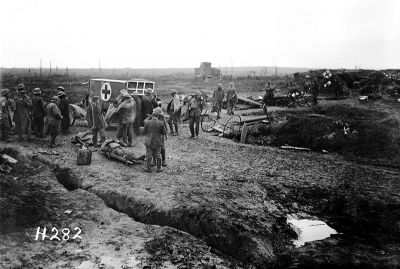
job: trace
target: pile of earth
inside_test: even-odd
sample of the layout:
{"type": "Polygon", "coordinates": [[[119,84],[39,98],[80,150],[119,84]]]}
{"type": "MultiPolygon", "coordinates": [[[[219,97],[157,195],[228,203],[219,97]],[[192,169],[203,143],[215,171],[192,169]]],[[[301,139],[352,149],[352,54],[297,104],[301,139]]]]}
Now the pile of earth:
{"type": "Polygon", "coordinates": [[[372,159],[396,166],[400,166],[400,124],[398,120],[387,113],[348,105],[333,105],[324,107],[316,106],[310,111],[308,111],[294,115],[279,124],[273,125],[260,125],[252,133],[254,143],[259,144],[267,144],[277,146],[288,145],[298,147],[304,147],[316,151],[321,151],[336,152],[355,157],[372,159]]]}
{"type": "Polygon", "coordinates": [[[2,148],[0,154],[6,154],[14,158],[20,160],[15,164],[13,164],[10,173],[0,173],[0,209],[0,219],[2,220],[0,224],[0,231],[3,232],[31,225],[35,225],[36,221],[48,214],[46,205],[47,199],[46,193],[47,189],[43,189],[43,186],[39,186],[35,181],[26,181],[20,180],[36,174],[42,169],[40,161],[29,160],[20,154],[17,150],[9,148],[2,148]]]}

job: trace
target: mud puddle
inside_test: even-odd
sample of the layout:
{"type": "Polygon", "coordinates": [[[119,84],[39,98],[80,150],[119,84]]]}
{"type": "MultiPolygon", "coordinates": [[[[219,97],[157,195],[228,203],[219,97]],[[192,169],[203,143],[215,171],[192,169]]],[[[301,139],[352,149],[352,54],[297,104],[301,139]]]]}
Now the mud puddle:
{"type": "Polygon", "coordinates": [[[140,262],[133,257],[131,257],[128,259],[122,259],[106,256],[101,256],[97,265],[95,262],[90,261],[86,261],[81,264],[76,268],[79,269],[87,269],[106,268],[138,268],[140,263],[140,262]]]}
{"type": "Polygon", "coordinates": [[[298,238],[292,242],[297,247],[302,247],[305,243],[314,241],[321,240],[328,238],[332,235],[338,233],[336,230],[327,225],[324,221],[313,219],[306,218],[300,219],[289,215],[287,219],[287,223],[291,225],[291,227],[295,230],[296,234],[297,232],[298,238]]]}

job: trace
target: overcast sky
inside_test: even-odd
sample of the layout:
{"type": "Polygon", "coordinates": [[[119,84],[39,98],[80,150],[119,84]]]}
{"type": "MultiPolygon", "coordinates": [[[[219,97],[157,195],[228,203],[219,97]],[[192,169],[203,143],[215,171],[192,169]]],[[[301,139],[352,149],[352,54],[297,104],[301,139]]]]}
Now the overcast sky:
{"type": "Polygon", "coordinates": [[[1,9],[0,22],[0,64],[4,67],[39,67],[41,58],[44,66],[48,67],[51,60],[53,67],[98,67],[100,58],[102,68],[132,67],[137,68],[178,67],[197,67],[201,61],[210,61],[215,66],[266,66],[346,68],[400,68],[400,1],[392,0],[291,0],[248,0],[244,1],[212,0],[142,0],[138,1],[126,0],[91,1],[77,0],[60,1],[54,0],[0,0],[1,9]]]}

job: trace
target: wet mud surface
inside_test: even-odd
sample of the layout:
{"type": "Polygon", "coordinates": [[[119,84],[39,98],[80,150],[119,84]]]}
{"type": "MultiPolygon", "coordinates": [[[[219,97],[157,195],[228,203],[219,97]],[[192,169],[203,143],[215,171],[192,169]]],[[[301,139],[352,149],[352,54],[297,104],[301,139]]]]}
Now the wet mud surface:
{"type": "MultiPolygon", "coordinates": [[[[51,173],[53,182],[47,181],[49,190],[43,188],[45,199],[53,199],[50,191],[58,185],[60,189],[53,198],[66,197],[61,201],[48,203],[75,208],[74,212],[82,211],[82,215],[69,215],[65,223],[81,221],[90,227],[101,227],[107,231],[107,236],[86,237],[88,245],[80,249],[89,256],[79,259],[80,264],[85,261],[99,265],[101,255],[121,259],[128,266],[128,257],[134,257],[138,262],[137,267],[142,268],[147,265],[156,268],[164,266],[183,268],[222,266],[268,268],[340,268],[344,266],[356,268],[397,268],[400,264],[400,170],[393,168],[360,164],[336,154],[285,151],[277,148],[237,144],[232,141],[202,133],[199,140],[188,140],[188,126],[183,124],[181,136],[169,137],[166,143],[168,167],[161,173],[146,174],[143,165],[126,166],[121,163],[109,160],[95,151],[91,166],[79,166],[75,165],[77,148],[69,143],[70,137],[62,137],[62,147],[53,150],[59,155],[47,155],[39,153],[39,149],[48,150],[44,142],[38,141],[20,147],[21,151],[35,158],[49,168],[40,173],[51,173]],[[321,219],[339,233],[319,241],[307,242],[304,246],[296,248],[293,242],[297,237],[296,233],[287,222],[287,214],[296,214],[301,217],[321,219]],[[104,246],[109,237],[116,236],[120,249],[126,248],[126,252],[111,250],[107,252],[97,246],[104,246]],[[138,235],[133,229],[128,235],[114,227],[114,219],[118,220],[115,225],[127,225],[141,231],[138,235]],[[104,217],[104,225],[98,224],[102,221],[100,216],[104,217]],[[136,251],[129,252],[132,244],[136,251]],[[128,240],[130,236],[138,240],[128,240]]],[[[144,153],[143,137],[139,136],[131,150],[138,154],[144,153]]],[[[59,221],[45,217],[53,226],[59,221]]],[[[10,247],[3,247],[1,255],[9,252],[10,247]]],[[[39,174],[23,179],[31,182],[39,174]]],[[[24,253],[22,246],[14,246],[20,253],[24,253]]],[[[84,127],[74,127],[72,131],[77,132],[84,127]]],[[[62,208],[59,218],[66,217],[62,208]]],[[[24,242],[29,247],[37,242],[24,242]]],[[[99,230],[93,228],[92,233],[96,234],[99,230]]]]}

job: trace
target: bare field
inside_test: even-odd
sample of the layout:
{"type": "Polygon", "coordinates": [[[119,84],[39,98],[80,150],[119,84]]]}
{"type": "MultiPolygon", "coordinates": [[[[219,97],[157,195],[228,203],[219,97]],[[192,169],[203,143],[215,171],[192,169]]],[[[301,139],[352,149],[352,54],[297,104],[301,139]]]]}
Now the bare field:
{"type": "MultiPolygon", "coordinates": [[[[8,210],[1,210],[0,243],[1,266],[15,268],[250,268],[386,268],[398,268],[400,264],[400,168],[388,160],[399,160],[398,151],[378,158],[369,155],[357,156],[339,151],[323,154],[318,147],[310,151],[287,151],[275,146],[263,146],[237,143],[232,140],[201,132],[199,140],[189,140],[188,124],[182,124],[180,136],[173,136],[166,139],[167,166],[162,173],[145,173],[143,164],[128,166],[108,159],[94,149],[91,166],[76,166],[77,147],[70,143],[71,136],[87,128],[73,125],[70,135],[60,137],[62,145],[55,149],[47,149],[47,141],[37,139],[31,143],[0,143],[3,151],[19,160],[21,164],[9,174],[0,174],[0,207],[8,210]],[[310,242],[298,248],[292,243],[297,237],[296,231],[287,223],[288,215],[302,218],[323,220],[339,233],[326,239],[310,242]],[[82,239],[74,241],[35,241],[36,228],[45,227],[82,227],[82,239]],[[73,211],[69,214],[63,213],[68,209],[73,211]]],[[[297,126],[306,114],[317,113],[350,121],[364,117],[362,124],[379,124],[388,119],[397,122],[388,129],[382,129],[385,134],[399,129],[399,104],[385,96],[384,99],[361,105],[356,98],[344,100],[321,100],[317,108],[291,109],[273,106],[270,110],[278,127],[293,121],[285,135],[294,132],[294,137],[285,137],[285,141],[293,141],[304,133],[318,140],[313,131],[325,122],[315,121],[304,130],[297,126]]],[[[177,75],[155,78],[157,92],[165,103],[172,88],[183,94],[192,88],[199,88],[209,95],[220,81],[215,79],[205,81],[177,75]]],[[[285,92],[282,79],[266,78],[242,78],[234,80],[239,96],[262,95],[262,88],[269,79],[285,92]]],[[[85,90],[79,78],[68,95],[78,100],[85,90]]],[[[139,136],[130,150],[136,154],[144,154],[144,136],[139,136]]],[[[261,115],[260,109],[236,112],[245,119],[261,115]]],[[[395,140],[387,142],[390,149],[398,146],[395,140]]],[[[224,79],[220,82],[227,88],[230,79],[224,79]]],[[[113,138],[115,133],[107,130],[107,137],[113,138]]],[[[222,121],[229,120],[224,109],[222,121]]],[[[44,90],[54,89],[52,85],[44,90]]]]}

